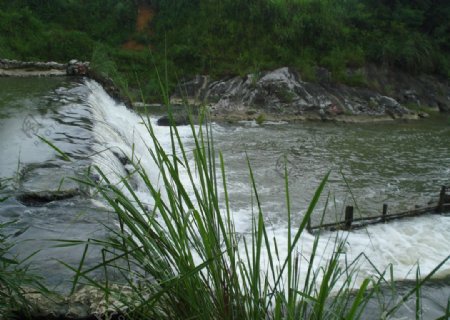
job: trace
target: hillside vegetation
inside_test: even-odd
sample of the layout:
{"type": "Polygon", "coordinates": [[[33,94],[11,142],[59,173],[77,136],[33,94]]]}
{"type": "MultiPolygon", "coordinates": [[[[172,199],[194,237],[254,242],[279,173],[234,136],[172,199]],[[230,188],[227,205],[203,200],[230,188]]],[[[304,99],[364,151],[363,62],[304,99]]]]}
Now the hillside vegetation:
{"type": "Polygon", "coordinates": [[[179,0],[175,1],[151,0],[146,1],[128,0],[23,0],[11,1],[1,0],[0,5],[0,57],[28,60],[55,60],[63,62],[73,58],[93,61],[94,67],[113,76],[119,84],[133,96],[139,95],[130,88],[140,87],[147,97],[157,98],[159,89],[154,69],[166,64],[170,79],[175,83],[178,78],[204,72],[215,77],[242,74],[284,66],[297,68],[307,80],[314,81],[316,66],[322,66],[330,70],[335,81],[344,82],[349,81],[346,68],[358,68],[370,63],[400,69],[412,74],[426,73],[439,75],[448,79],[450,75],[450,2],[445,0],[382,0],[179,0]],[[149,19],[145,27],[137,16],[144,8],[149,19]]]}

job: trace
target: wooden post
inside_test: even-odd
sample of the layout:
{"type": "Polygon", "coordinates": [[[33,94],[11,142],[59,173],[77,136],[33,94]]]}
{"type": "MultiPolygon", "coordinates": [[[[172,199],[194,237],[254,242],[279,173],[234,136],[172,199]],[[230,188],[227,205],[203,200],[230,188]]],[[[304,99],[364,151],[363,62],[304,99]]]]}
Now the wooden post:
{"type": "Polygon", "coordinates": [[[387,204],[383,204],[382,218],[382,222],[386,222],[386,218],[387,214],[388,206],[387,204]]]}
{"type": "Polygon", "coordinates": [[[351,229],[353,218],[353,206],[347,206],[345,210],[345,229],[347,229],[347,230],[351,229]]]}
{"type": "Polygon", "coordinates": [[[443,212],[445,200],[446,190],[446,186],[442,186],[441,188],[439,200],[438,204],[437,211],[441,213],[443,212]]]}

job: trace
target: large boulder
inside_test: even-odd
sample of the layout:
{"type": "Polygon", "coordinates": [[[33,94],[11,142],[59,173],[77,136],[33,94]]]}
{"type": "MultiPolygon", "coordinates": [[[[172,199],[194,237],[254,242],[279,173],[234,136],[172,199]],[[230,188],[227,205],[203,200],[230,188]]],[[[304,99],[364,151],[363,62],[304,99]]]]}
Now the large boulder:
{"type": "MultiPolygon", "coordinates": [[[[238,120],[244,118],[252,119],[263,113],[270,118],[287,120],[308,119],[346,119],[350,117],[363,118],[369,120],[371,116],[374,119],[418,118],[418,114],[407,109],[408,102],[399,95],[387,94],[387,91],[398,92],[394,90],[377,90],[367,87],[356,87],[335,83],[331,79],[331,73],[323,68],[317,68],[317,82],[307,82],[302,80],[300,73],[290,68],[285,67],[271,71],[248,75],[244,77],[239,76],[213,81],[207,76],[198,76],[193,79],[181,82],[171,99],[173,103],[205,104],[209,106],[213,117],[220,118],[232,117],[238,120]]],[[[420,99],[427,101],[433,97],[425,95],[424,87],[430,87],[432,83],[428,77],[426,82],[414,84],[420,88],[421,94],[416,95],[414,90],[405,91],[404,95],[409,99],[420,99]]],[[[446,102],[442,95],[434,94],[433,104],[442,111],[447,110],[450,100],[446,102]]],[[[443,85],[440,91],[447,92],[450,98],[448,86],[443,85]]],[[[366,78],[374,74],[367,72],[366,78]]],[[[433,87],[440,86],[438,82],[433,87]]],[[[413,82],[409,85],[414,87],[413,82]]]]}
{"type": "Polygon", "coordinates": [[[157,121],[157,125],[160,126],[171,126],[173,125],[178,126],[187,125],[189,124],[189,120],[187,116],[178,114],[172,116],[172,121],[168,115],[167,115],[160,117],[157,121]]]}

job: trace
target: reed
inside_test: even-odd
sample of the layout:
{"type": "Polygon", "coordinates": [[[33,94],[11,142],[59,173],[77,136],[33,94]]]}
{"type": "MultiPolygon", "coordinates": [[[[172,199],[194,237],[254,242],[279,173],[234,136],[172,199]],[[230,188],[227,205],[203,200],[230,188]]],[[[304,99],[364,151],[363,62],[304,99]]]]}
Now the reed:
{"type": "Polygon", "coordinates": [[[160,171],[159,182],[154,182],[133,154],[128,159],[133,166],[133,174],[144,182],[147,190],[154,200],[154,205],[150,208],[140,199],[127,177],[122,179],[120,185],[113,184],[99,168],[93,168],[101,177],[100,182],[88,179],[83,182],[97,190],[113,211],[120,227],[112,230],[113,238],[104,241],[90,240],[83,243],[87,247],[100,244],[104,253],[102,261],[94,267],[84,268],[83,259],[77,267],[69,266],[75,273],[73,289],[81,282],[97,287],[122,303],[115,306],[130,319],[296,319],[360,319],[367,303],[381,282],[374,279],[365,279],[359,287],[355,288],[358,260],[352,261],[345,260],[344,239],[339,233],[329,240],[330,256],[324,257],[318,245],[321,234],[316,234],[312,253],[306,258],[299,250],[300,237],[306,230],[309,219],[324,191],[328,178],[328,173],[317,188],[300,225],[292,224],[290,205],[289,178],[285,171],[286,212],[288,221],[287,256],[280,256],[278,248],[279,244],[271,236],[265,220],[250,162],[247,159],[254,207],[251,232],[244,236],[236,233],[228,193],[225,165],[222,154],[214,149],[213,135],[206,113],[202,113],[197,126],[191,125],[192,138],[195,146],[193,150],[186,149],[176,127],[171,127],[172,145],[166,150],[158,141],[149,118],[142,118],[150,137],[148,152],[160,171]],[[133,292],[125,296],[113,286],[114,275],[118,275],[133,292]],[[106,280],[96,280],[89,275],[96,269],[106,270],[106,280]],[[300,266],[308,260],[307,272],[300,272],[300,266]],[[322,267],[314,268],[316,260],[323,259],[322,267]]]}

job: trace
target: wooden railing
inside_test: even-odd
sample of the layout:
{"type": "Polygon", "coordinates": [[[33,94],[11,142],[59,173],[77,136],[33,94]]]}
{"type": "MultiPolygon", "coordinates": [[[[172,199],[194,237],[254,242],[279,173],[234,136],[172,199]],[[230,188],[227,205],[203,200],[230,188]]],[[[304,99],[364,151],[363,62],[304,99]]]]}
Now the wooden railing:
{"type": "Polygon", "coordinates": [[[311,226],[311,221],[309,221],[307,228],[309,232],[313,232],[315,230],[325,229],[330,231],[345,230],[351,230],[361,228],[373,224],[384,223],[390,221],[408,217],[412,217],[432,213],[442,213],[450,211],[450,196],[448,193],[450,188],[446,186],[442,186],[439,197],[439,200],[437,206],[433,206],[415,209],[392,214],[388,214],[388,204],[383,204],[382,212],[381,215],[365,217],[354,218],[354,206],[347,206],[345,210],[345,216],[343,221],[332,223],[322,224],[315,226],[311,226]]]}

